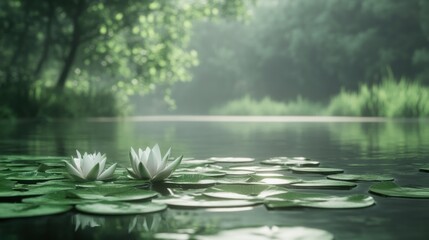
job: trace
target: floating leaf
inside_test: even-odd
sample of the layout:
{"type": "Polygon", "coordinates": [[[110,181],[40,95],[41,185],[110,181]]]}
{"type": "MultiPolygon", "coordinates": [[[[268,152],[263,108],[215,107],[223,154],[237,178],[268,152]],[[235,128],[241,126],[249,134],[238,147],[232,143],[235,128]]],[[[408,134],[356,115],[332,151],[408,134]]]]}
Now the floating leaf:
{"type": "Polygon", "coordinates": [[[58,191],[56,192],[52,192],[48,194],[42,196],[23,199],[23,202],[29,203],[40,204],[63,205],[72,205],[86,203],[91,203],[98,202],[97,200],[93,200],[83,199],[67,191],[58,191]]]}
{"type": "Polygon", "coordinates": [[[157,212],[165,210],[168,207],[164,204],[154,203],[150,202],[142,203],[136,203],[114,202],[105,202],[101,203],[97,203],[81,204],[76,205],[76,209],[81,212],[93,214],[112,215],[117,215],[138,214],[143,214],[157,212]]]}
{"type": "Polygon", "coordinates": [[[290,192],[286,193],[268,197],[265,202],[267,208],[272,209],[298,207],[326,208],[333,208],[337,209],[348,208],[361,208],[368,207],[376,203],[375,202],[374,199],[370,196],[359,194],[355,195],[341,196],[334,196],[325,194],[313,193],[307,193],[290,192]]]}
{"type": "Polygon", "coordinates": [[[291,186],[297,188],[307,188],[326,189],[348,189],[353,188],[357,186],[357,184],[349,182],[343,181],[330,180],[324,179],[320,179],[322,180],[308,180],[296,183],[292,183],[291,186]]]}
{"type": "Polygon", "coordinates": [[[40,205],[25,203],[0,203],[0,219],[11,218],[27,217],[31,217],[49,215],[57,214],[69,211],[73,207],[69,206],[62,206],[44,205],[40,205]]]}
{"type": "Polygon", "coordinates": [[[395,179],[392,177],[383,175],[367,174],[334,174],[336,175],[331,175],[327,177],[327,178],[335,180],[354,181],[392,181],[395,179]]]}
{"type": "Polygon", "coordinates": [[[252,162],[256,159],[253,158],[241,157],[212,157],[208,160],[210,160],[221,163],[245,163],[252,162]]]}
{"type": "Polygon", "coordinates": [[[6,179],[21,182],[29,182],[46,181],[58,179],[64,179],[64,176],[56,174],[52,174],[37,172],[29,172],[27,173],[17,173],[6,177],[6,179]]]}
{"type": "Polygon", "coordinates": [[[341,173],[345,171],[343,169],[333,168],[328,168],[310,167],[290,167],[290,171],[291,170],[296,173],[308,173],[327,174],[332,174],[341,173]]]}
{"type": "Polygon", "coordinates": [[[131,201],[149,199],[157,196],[159,194],[153,191],[140,189],[133,187],[123,187],[119,185],[118,187],[114,187],[110,186],[104,187],[87,188],[70,191],[70,192],[83,199],[95,200],[112,201],[131,201]]]}
{"type": "Polygon", "coordinates": [[[230,170],[240,170],[258,172],[271,172],[276,171],[287,170],[288,168],[280,166],[242,166],[238,167],[231,167],[230,170]]]}
{"type": "Polygon", "coordinates": [[[284,176],[272,177],[264,177],[253,175],[255,176],[251,176],[248,182],[251,183],[255,184],[274,185],[288,185],[294,183],[300,182],[303,180],[293,177],[284,176]]]}
{"type": "Polygon", "coordinates": [[[186,175],[173,176],[166,180],[165,179],[165,183],[171,184],[186,185],[208,186],[216,184],[216,180],[197,174],[184,174],[186,175]]]}
{"type": "Polygon", "coordinates": [[[15,188],[11,190],[1,190],[0,188],[0,198],[5,197],[3,198],[16,197],[23,197],[36,196],[59,191],[71,189],[73,188],[69,186],[49,186],[31,185],[27,185],[19,188],[15,188]]]}
{"type": "Polygon", "coordinates": [[[291,166],[317,166],[321,163],[317,161],[302,160],[300,159],[278,158],[271,158],[273,159],[269,159],[261,161],[261,164],[272,165],[291,166]]]}
{"type": "Polygon", "coordinates": [[[222,231],[214,235],[199,235],[195,238],[199,240],[236,239],[240,239],[263,240],[284,239],[291,240],[331,240],[335,237],[330,233],[324,230],[312,228],[302,227],[277,227],[275,226],[271,227],[265,226],[263,227],[241,228],[222,231]]]}
{"type": "Polygon", "coordinates": [[[254,171],[238,170],[224,170],[226,171],[222,171],[227,175],[251,175],[255,173],[254,171]]]}
{"type": "Polygon", "coordinates": [[[182,167],[192,167],[205,165],[214,163],[214,161],[212,160],[207,160],[209,159],[203,160],[186,160],[184,158],[179,166],[182,167]]]}
{"type": "Polygon", "coordinates": [[[396,184],[392,182],[380,182],[382,183],[377,183],[372,185],[369,189],[370,192],[373,193],[385,196],[391,197],[412,198],[429,198],[429,188],[407,187],[401,187],[396,184]]]}
{"type": "Polygon", "coordinates": [[[205,198],[167,198],[165,199],[158,199],[152,200],[157,203],[162,203],[166,204],[170,206],[179,207],[204,208],[213,208],[236,207],[251,206],[256,205],[261,203],[257,201],[241,200],[216,200],[205,198]]]}
{"type": "Polygon", "coordinates": [[[207,189],[202,193],[206,196],[220,198],[231,199],[254,200],[263,199],[268,196],[274,195],[287,192],[287,190],[283,188],[273,186],[253,185],[244,185],[238,184],[236,185],[218,185],[207,189]]]}

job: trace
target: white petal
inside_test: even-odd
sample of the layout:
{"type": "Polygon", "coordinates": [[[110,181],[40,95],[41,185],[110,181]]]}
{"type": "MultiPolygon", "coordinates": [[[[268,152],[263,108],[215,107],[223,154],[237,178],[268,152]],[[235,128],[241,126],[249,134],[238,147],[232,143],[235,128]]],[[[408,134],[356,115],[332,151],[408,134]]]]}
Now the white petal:
{"type": "Polygon", "coordinates": [[[117,163],[116,163],[112,165],[107,169],[100,175],[97,178],[97,180],[104,180],[109,178],[112,177],[113,174],[115,170],[117,163]]]}
{"type": "Polygon", "coordinates": [[[159,163],[158,164],[158,159],[155,158],[152,152],[150,152],[148,158],[146,165],[145,163],[144,165],[150,175],[151,176],[155,176],[157,174],[157,170],[159,163]]]}
{"type": "Polygon", "coordinates": [[[101,175],[105,167],[106,162],[106,158],[104,157],[100,162],[100,166],[98,174],[99,177],[101,175]]]}
{"type": "Polygon", "coordinates": [[[158,145],[157,143],[152,149],[152,153],[153,157],[157,160],[159,166],[159,162],[160,163],[162,158],[159,146],[158,145]]]}
{"type": "Polygon", "coordinates": [[[168,159],[170,155],[171,151],[171,148],[169,148],[167,152],[164,156],[164,157],[159,164],[157,171],[158,172],[162,171],[165,167],[166,169],[166,165],[168,164],[168,159]]]}
{"type": "Polygon", "coordinates": [[[85,153],[82,160],[81,161],[81,166],[82,172],[84,177],[86,177],[88,174],[97,163],[97,162],[94,155],[85,153]]]}
{"type": "Polygon", "coordinates": [[[78,170],[71,164],[67,161],[64,161],[66,165],[66,168],[69,174],[74,175],[78,177],[83,178],[83,176],[79,170],[78,170]]]}
{"type": "Polygon", "coordinates": [[[138,157],[137,155],[133,148],[131,147],[129,154],[129,158],[131,163],[131,167],[132,167],[134,173],[137,173],[138,169],[138,166],[137,168],[139,161],[138,157]]]}
{"type": "Polygon", "coordinates": [[[182,160],[183,156],[180,156],[171,163],[163,170],[156,175],[153,179],[154,181],[158,181],[162,180],[166,178],[178,167],[182,160]]]}

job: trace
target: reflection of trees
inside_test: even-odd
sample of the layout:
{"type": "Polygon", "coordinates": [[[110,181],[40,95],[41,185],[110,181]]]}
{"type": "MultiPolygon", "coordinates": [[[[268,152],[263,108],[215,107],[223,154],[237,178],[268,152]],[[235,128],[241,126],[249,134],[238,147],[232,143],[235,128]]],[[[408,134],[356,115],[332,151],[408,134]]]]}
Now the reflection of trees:
{"type": "Polygon", "coordinates": [[[429,128],[425,123],[415,122],[414,121],[408,122],[402,122],[363,123],[332,124],[330,129],[333,138],[338,140],[343,143],[343,147],[346,148],[350,146],[357,147],[362,155],[367,155],[371,153],[374,153],[382,155],[388,153],[391,159],[393,153],[397,158],[405,155],[403,154],[415,153],[428,148],[428,144],[426,140],[429,136],[429,128]]]}

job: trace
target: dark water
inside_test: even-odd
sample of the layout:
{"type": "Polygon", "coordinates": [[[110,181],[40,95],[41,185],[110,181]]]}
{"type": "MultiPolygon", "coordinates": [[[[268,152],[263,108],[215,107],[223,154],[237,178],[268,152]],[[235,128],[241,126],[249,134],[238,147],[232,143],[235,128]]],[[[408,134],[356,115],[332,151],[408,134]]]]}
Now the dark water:
{"type": "MultiPolygon", "coordinates": [[[[424,121],[394,121],[390,122],[302,123],[295,122],[273,123],[177,122],[140,122],[118,121],[105,122],[65,121],[66,122],[42,123],[28,122],[0,123],[0,155],[10,154],[53,155],[67,156],[75,154],[75,149],[82,151],[99,151],[107,154],[108,160],[128,164],[128,151],[130,146],[139,147],[159,143],[164,151],[170,146],[177,155],[182,154],[186,157],[205,158],[215,156],[253,157],[259,160],[277,156],[304,156],[321,162],[321,166],[343,168],[346,173],[370,173],[391,174],[399,185],[429,187],[429,173],[418,172],[419,167],[429,163],[429,123],[424,121]]],[[[268,211],[262,205],[249,210],[234,212],[217,212],[202,210],[186,210],[170,209],[163,213],[141,216],[109,217],[85,215],[71,212],[63,215],[25,219],[7,220],[0,221],[0,239],[78,239],[146,239],[147,233],[177,230],[184,233],[197,229],[207,231],[227,228],[268,225],[287,226],[302,226],[324,229],[334,234],[336,239],[427,239],[429,235],[429,200],[387,198],[373,195],[377,204],[370,208],[347,210],[300,209],[268,211]]],[[[370,183],[359,183],[359,186],[351,190],[316,190],[320,192],[336,194],[367,193],[370,183]]]]}

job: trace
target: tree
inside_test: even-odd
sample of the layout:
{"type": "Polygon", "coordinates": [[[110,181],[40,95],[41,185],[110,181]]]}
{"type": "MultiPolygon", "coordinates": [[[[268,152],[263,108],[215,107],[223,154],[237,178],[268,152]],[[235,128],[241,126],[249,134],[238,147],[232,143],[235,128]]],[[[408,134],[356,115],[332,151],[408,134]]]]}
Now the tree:
{"type": "Polygon", "coordinates": [[[29,0],[12,0],[0,2],[0,53],[3,58],[0,64],[0,86],[3,92],[8,92],[10,96],[3,99],[12,98],[19,89],[23,89],[21,95],[26,95],[27,101],[22,101],[17,105],[28,105],[35,89],[42,86],[42,92],[45,87],[57,89],[56,94],[62,94],[63,90],[72,88],[76,91],[108,91],[117,94],[126,94],[143,93],[151,90],[157,85],[168,85],[176,81],[185,81],[190,79],[189,68],[197,64],[197,52],[187,48],[191,26],[194,20],[204,18],[237,17],[245,10],[242,0],[209,0],[204,2],[187,0],[172,1],[166,0],[96,0],[75,0],[65,1],[43,0],[37,2],[29,0]]]}

